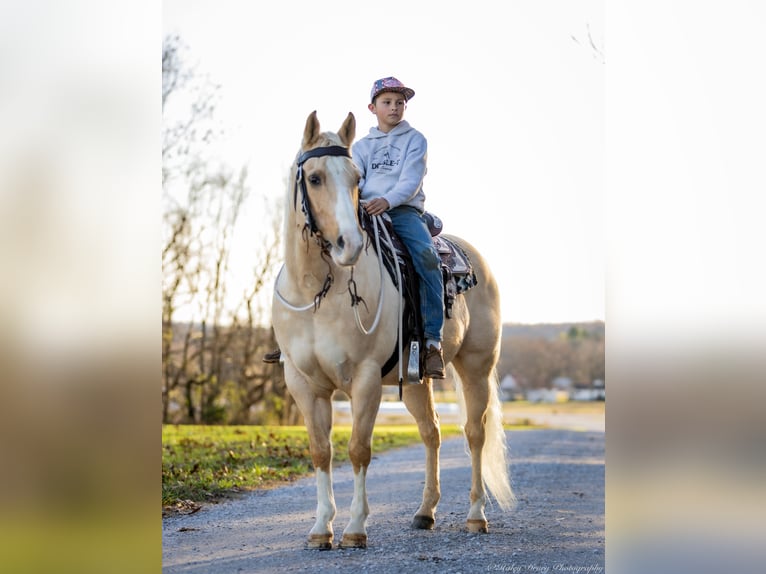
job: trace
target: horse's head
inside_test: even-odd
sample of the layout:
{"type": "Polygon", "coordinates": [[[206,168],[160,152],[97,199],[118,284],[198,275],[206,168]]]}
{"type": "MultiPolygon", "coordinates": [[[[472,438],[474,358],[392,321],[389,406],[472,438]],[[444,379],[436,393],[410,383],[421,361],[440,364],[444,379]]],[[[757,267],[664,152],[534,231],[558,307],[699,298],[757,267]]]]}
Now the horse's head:
{"type": "Polygon", "coordinates": [[[293,201],[295,205],[298,193],[302,195],[302,205],[310,231],[316,234],[329,245],[329,251],[334,262],[341,266],[351,266],[357,262],[363,246],[363,235],[357,218],[359,194],[358,185],[360,174],[350,156],[349,148],[355,136],[355,119],[352,113],[348,114],[338,133],[322,132],[315,111],[307,119],[301,148],[296,166],[296,187],[293,201]]]}

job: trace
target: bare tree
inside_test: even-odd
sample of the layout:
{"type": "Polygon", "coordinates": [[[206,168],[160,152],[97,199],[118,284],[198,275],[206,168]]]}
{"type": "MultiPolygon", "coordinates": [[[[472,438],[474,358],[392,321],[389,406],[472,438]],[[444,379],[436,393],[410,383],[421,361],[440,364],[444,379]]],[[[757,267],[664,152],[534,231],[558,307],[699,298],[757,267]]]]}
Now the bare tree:
{"type": "Polygon", "coordinates": [[[193,351],[191,322],[187,327],[179,347],[176,319],[177,307],[190,304],[197,291],[196,279],[201,269],[201,248],[197,236],[197,226],[202,198],[201,187],[194,182],[194,175],[203,163],[201,147],[213,132],[210,127],[200,130],[200,126],[208,125],[214,109],[213,98],[215,88],[208,84],[201,84],[184,62],[186,48],[177,36],[170,36],[163,42],[162,65],[163,80],[162,87],[163,126],[162,135],[163,231],[162,265],[163,273],[162,310],[163,420],[167,420],[170,393],[182,383],[187,387],[187,396],[191,396],[194,380],[192,361],[198,357],[193,351]],[[188,90],[196,95],[183,112],[168,113],[169,105],[181,94],[188,90]]]}
{"type": "Polygon", "coordinates": [[[576,386],[589,386],[597,379],[605,380],[604,336],[596,330],[589,330],[580,326],[573,326],[567,330],[560,331],[558,335],[546,336],[539,334],[520,334],[503,337],[499,367],[501,374],[511,373],[524,389],[549,388],[555,378],[562,376],[570,378],[576,386]]]}
{"type": "Polygon", "coordinates": [[[279,236],[276,232],[265,244],[259,260],[255,265],[252,286],[246,290],[238,304],[229,292],[231,257],[236,227],[249,193],[247,168],[233,169],[211,158],[211,145],[221,132],[215,121],[218,87],[188,65],[188,50],[178,37],[170,36],[163,43],[163,251],[162,359],[163,369],[163,421],[170,420],[171,401],[177,402],[184,422],[224,422],[233,416],[227,409],[229,399],[256,386],[267,387],[267,367],[256,360],[256,349],[265,343],[251,302],[267,283],[273,270],[279,236]],[[180,309],[185,311],[185,322],[177,321],[180,309]],[[247,312],[245,326],[241,324],[243,309],[247,312]]]}

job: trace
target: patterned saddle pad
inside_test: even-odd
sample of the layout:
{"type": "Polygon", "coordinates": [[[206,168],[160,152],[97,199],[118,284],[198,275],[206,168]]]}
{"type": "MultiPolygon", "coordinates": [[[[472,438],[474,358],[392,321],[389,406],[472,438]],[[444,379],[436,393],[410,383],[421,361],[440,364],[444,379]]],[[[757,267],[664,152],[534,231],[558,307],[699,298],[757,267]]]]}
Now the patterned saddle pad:
{"type": "MultiPolygon", "coordinates": [[[[456,296],[475,286],[477,281],[469,258],[463,249],[455,242],[439,235],[442,229],[441,219],[431,214],[426,214],[435,247],[440,256],[444,287],[444,297],[445,317],[450,318],[452,314],[452,307],[456,296]]],[[[406,248],[394,231],[389,218],[384,215],[383,219],[394,246],[393,253],[384,240],[383,229],[377,230],[381,237],[381,249],[383,253],[384,263],[394,283],[398,287],[394,262],[398,259],[404,285],[402,291],[406,301],[410,301],[414,310],[419,313],[417,281],[417,276],[406,248]]],[[[376,245],[372,218],[360,207],[360,219],[363,228],[368,233],[372,244],[376,245]]],[[[420,321],[414,321],[419,325],[420,321]]]]}

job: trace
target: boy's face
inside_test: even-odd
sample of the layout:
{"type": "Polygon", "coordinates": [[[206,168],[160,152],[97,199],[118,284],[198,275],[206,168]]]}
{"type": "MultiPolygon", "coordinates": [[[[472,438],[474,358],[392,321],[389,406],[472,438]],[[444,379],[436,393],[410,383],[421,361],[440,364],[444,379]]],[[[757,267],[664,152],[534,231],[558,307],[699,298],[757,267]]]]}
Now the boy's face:
{"type": "Polygon", "coordinates": [[[368,109],[377,117],[379,129],[384,132],[388,132],[401,122],[406,108],[406,101],[403,94],[392,92],[383,92],[377,96],[374,103],[369,104],[368,109]]]}

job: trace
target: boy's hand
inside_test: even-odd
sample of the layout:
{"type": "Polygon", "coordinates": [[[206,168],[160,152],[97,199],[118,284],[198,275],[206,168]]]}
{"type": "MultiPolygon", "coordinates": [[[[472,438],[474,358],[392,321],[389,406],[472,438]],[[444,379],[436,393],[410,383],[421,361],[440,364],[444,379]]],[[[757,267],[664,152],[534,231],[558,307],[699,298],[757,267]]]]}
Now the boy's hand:
{"type": "Polygon", "coordinates": [[[366,212],[371,215],[380,215],[387,211],[390,206],[387,200],[383,198],[378,197],[368,201],[364,206],[366,212]]]}

